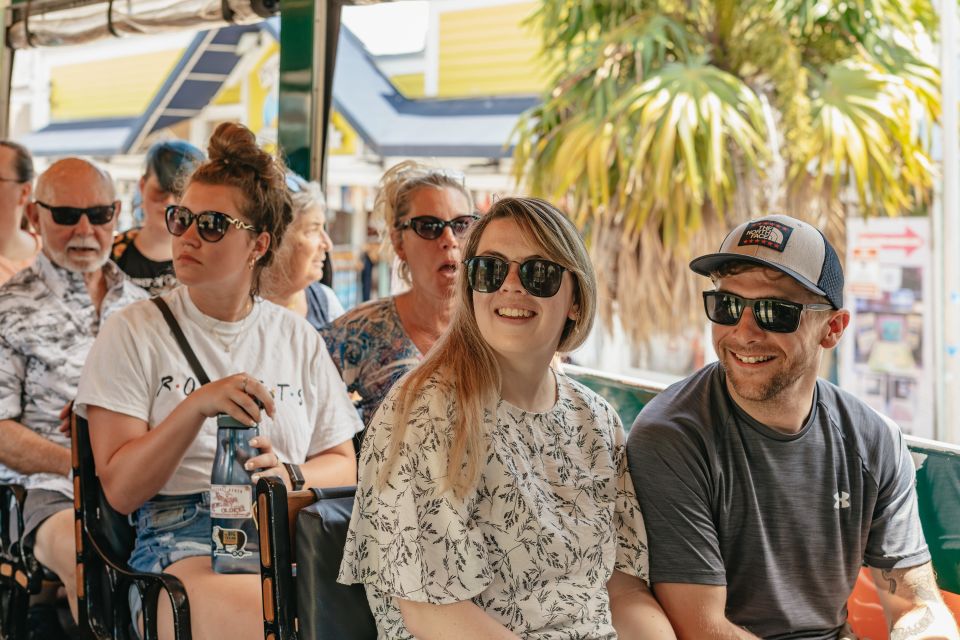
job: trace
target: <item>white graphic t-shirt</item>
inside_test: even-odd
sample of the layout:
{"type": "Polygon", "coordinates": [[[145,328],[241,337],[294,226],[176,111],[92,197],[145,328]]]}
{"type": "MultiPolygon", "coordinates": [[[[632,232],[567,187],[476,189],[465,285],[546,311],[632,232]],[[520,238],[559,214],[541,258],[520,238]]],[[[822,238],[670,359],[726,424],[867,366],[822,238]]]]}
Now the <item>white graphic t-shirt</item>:
{"type": "MultiPolygon", "coordinates": [[[[272,393],[277,410],[273,420],[263,413],[259,431],[270,438],[280,460],[297,463],[345,441],[363,427],[319,335],[304,319],[270,302],[258,299],[248,317],[230,324],[205,316],[192,302],[185,286],[163,295],[211,381],[241,372],[257,377],[272,393]]],[[[151,429],[163,421],[179,403],[201,386],[154,302],[146,301],[133,305],[110,318],[90,352],[81,379],[76,406],[82,416],[90,404],[146,421],[151,429]]],[[[180,495],[209,490],[217,433],[216,419],[207,419],[178,469],[159,492],[165,495],[180,495]]]]}

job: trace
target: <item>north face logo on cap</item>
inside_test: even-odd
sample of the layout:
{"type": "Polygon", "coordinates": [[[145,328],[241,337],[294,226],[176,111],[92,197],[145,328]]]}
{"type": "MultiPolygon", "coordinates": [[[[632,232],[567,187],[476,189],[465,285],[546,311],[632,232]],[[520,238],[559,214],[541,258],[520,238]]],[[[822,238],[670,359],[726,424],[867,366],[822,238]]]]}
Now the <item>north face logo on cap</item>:
{"type": "Polygon", "coordinates": [[[782,223],[769,220],[762,220],[749,223],[746,228],[737,246],[758,245],[783,252],[793,228],[782,223]]]}

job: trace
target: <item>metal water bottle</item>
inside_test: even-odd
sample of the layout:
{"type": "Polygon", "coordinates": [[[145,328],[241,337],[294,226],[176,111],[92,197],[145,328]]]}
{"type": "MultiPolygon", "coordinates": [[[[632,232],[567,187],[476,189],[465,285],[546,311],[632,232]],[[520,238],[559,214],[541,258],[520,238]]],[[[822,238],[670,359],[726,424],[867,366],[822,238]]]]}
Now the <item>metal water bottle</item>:
{"type": "Polygon", "coordinates": [[[217,448],[211,478],[211,549],[213,570],[218,573],[260,573],[258,529],[254,518],[254,488],[250,477],[253,471],[247,471],[244,466],[247,461],[260,453],[257,449],[248,444],[251,439],[259,434],[259,427],[246,425],[225,414],[218,414],[217,448]]]}

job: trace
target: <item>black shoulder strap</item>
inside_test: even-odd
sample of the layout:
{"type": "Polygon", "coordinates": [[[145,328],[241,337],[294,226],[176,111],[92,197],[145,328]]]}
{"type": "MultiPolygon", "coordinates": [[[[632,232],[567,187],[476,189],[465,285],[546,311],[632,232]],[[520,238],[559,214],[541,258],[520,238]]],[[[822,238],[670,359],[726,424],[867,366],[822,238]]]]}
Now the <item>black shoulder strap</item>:
{"type": "Polygon", "coordinates": [[[169,307],[160,296],[151,298],[151,301],[158,307],[171,330],[175,338],[183,353],[201,384],[204,385],[210,382],[210,381],[194,352],[190,346],[177,321],[169,307]]]}

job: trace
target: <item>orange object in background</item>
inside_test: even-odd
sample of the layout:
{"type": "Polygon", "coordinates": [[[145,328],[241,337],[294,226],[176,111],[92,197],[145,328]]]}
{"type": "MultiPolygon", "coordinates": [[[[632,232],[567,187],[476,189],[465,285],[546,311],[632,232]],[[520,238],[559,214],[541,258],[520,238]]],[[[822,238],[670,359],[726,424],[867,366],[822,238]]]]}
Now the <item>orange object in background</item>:
{"type": "Polygon", "coordinates": [[[941,594],[946,604],[952,613],[959,627],[960,625],[960,594],[956,594],[948,591],[941,590],[941,594]]]}
{"type": "Polygon", "coordinates": [[[853,591],[847,602],[848,610],[848,622],[861,640],[888,640],[889,634],[882,606],[880,603],[874,582],[868,568],[864,567],[860,572],[853,591]]]}

